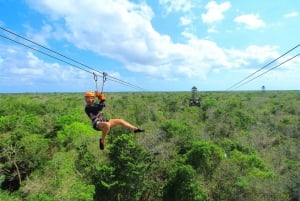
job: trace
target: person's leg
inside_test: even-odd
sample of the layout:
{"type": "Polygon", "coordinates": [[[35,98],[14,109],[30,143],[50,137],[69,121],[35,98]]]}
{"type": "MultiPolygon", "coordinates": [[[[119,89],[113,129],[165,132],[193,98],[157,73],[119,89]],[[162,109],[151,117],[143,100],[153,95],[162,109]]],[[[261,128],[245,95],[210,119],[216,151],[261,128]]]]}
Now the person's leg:
{"type": "Polygon", "coordinates": [[[109,122],[111,127],[117,126],[118,125],[122,126],[131,130],[134,130],[138,128],[134,126],[126,121],[122,119],[110,119],[109,122]]]}
{"type": "Polygon", "coordinates": [[[126,121],[122,119],[110,119],[109,122],[111,127],[113,127],[117,125],[119,125],[129,129],[133,131],[134,131],[134,133],[144,132],[144,130],[134,126],[126,121]]]}
{"type": "Polygon", "coordinates": [[[101,147],[99,148],[104,147],[101,149],[104,149],[106,142],[105,144],[105,139],[111,128],[118,125],[122,126],[131,130],[135,132],[135,133],[144,132],[144,130],[134,126],[126,121],[122,119],[111,119],[107,122],[99,122],[98,125],[99,130],[103,131],[102,132],[102,135],[100,143],[101,147]]]}
{"type": "Polygon", "coordinates": [[[110,126],[111,127],[109,122],[99,122],[98,126],[99,130],[103,131],[102,132],[102,135],[100,145],[102,142],[103,150],[106,144],[105,139],[110,130],[110,126]]]}

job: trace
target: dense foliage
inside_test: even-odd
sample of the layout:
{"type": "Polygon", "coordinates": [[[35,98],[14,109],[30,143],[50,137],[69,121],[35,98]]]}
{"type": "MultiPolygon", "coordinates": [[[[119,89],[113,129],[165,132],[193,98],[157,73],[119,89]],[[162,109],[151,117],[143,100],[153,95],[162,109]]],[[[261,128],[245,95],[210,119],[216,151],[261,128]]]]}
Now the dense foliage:
{"type": "Polygon", "coordinates": [[[145,129],[146,133],[134,134],[121,127],[114,127],[107,138],[107,148],[103,151],[99,150],[98,140],[101,133],[93,130],[84,110],[84,100],[82,94],[0,94],[0,200],[51,201],[69,200],[140,201],[231,201],[235,200],[254,201],[279,201],[300,201],[300,91],[274,91],[272,92],[206,92],[197,94],[201,99],[201,107],[189,107],[190,92],[107,93],[107,106],[103,112],[110,118],[122,118],[145,129]]]}

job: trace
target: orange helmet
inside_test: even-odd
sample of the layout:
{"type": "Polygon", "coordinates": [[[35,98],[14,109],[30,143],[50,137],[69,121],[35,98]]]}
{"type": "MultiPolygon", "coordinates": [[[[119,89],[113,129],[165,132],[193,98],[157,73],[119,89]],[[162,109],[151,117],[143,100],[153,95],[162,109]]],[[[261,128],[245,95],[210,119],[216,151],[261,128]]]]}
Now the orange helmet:
{"type": "Polygon", "coordinates": [[[85,97],[95,97],[95,93],[92,91],[88,91],[85,93],[85,97]]]}

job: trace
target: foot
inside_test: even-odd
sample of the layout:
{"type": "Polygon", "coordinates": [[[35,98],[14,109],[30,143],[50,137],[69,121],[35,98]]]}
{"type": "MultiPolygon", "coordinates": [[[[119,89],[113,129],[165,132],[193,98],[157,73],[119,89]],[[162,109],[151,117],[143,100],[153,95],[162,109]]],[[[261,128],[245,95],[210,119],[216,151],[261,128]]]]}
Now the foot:
{"type": "Polygon", "coordinates": [[[139,128],[135,128],[137,129],[134,129],[134,133],[138,133],[146,131],[144,130],[139,128]]]}
{"type": "Polygon", "coordinates": [[[100,150],[104,150],[105,146],[105,145],[100,137],[99,142],[99,146],[100,150]]]}

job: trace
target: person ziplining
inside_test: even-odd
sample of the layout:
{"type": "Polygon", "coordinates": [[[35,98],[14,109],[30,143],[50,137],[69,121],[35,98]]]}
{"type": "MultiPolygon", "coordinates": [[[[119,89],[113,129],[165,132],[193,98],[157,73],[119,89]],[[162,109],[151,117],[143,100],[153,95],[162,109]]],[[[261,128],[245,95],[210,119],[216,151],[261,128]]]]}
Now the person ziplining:
{"type": "Polygon", "coordinates": [[[102,135],[99,139],[99,148],[103,151],[106,145],[105,139],[111,128],[118,125],[122,126],[131,130],[135,133],[144,132],[144,130],[135,126],[134,126],[123,119],[120,118],[116,119],[110,119],[106,118],[102,111],[105,106],[106,97],[103,91],[104,85],[106,78],[107,74],[103,72],[103,77],[102,88],[101,92],[98,92],[97,77],[97,76],[94,72],[94,79],[96,83],[96,90],[95,92],[91,91],[86,91],[85,96],[86,105],[85,108],[85,112],[92,122],[92,125],[94,129],[98,131],[102,131],[102,135]],[[95,103],[95,97],[97,97],[99,101],[98,103],[95,103]]]}

